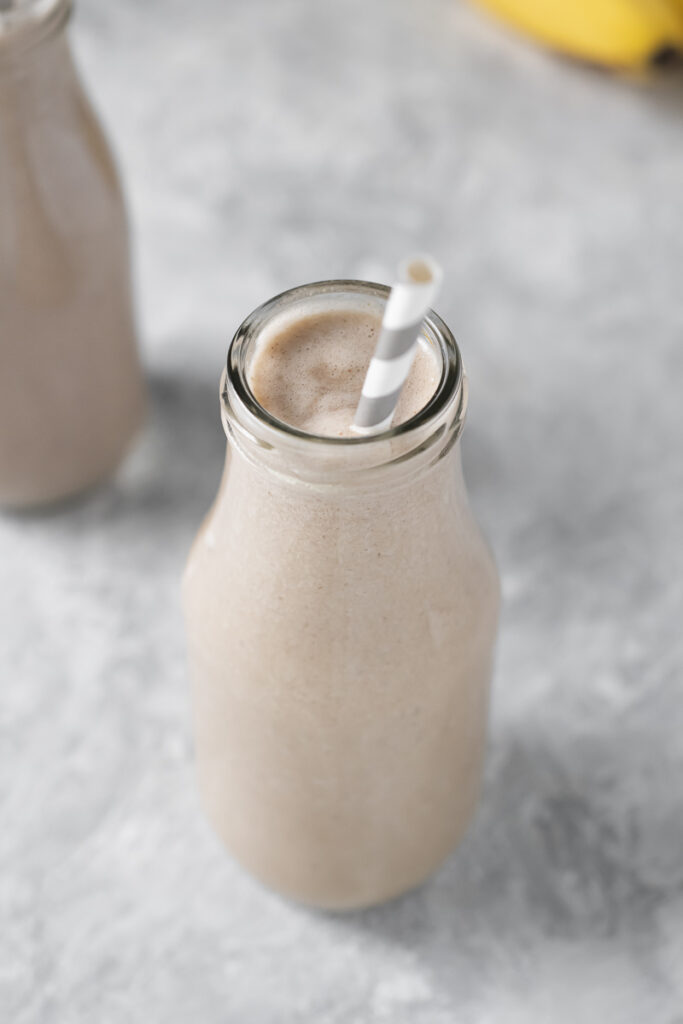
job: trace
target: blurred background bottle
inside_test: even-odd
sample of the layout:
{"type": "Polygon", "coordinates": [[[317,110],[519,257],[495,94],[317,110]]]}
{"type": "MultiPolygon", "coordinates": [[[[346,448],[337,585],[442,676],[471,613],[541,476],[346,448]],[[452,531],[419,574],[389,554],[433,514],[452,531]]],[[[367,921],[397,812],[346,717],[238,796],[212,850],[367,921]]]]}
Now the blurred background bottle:
{"type": "Polygon", "coordinates": [[[71,12],[71,0],[0,0],[0,505],[19,507],[58,501],[87,488],[109,475],[124,455],[143,419],[144,389],[135,336],[130,277],[128,228],[119,179],[106,139],[76,73],[65,28],[71,12]]]}

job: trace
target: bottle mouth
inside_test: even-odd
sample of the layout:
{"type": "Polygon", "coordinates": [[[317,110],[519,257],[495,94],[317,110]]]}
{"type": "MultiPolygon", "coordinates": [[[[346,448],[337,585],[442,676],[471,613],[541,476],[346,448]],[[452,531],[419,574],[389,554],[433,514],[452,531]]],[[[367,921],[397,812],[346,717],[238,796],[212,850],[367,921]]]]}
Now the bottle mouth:
{"type": "Polygon", "coordinates": [[[331,280],[300,286],[281,293],[259,307],[244,320],[231,341],[228,352],[224,391],[231,391],[245,409],[272,429],[305,442],[343,447],[356,447],[380,443],[406,434],[438,415],[447,401],[461,388],[463,373],[461,356],[453,335],[438,315],[431,310],[424,322],[420,337],[430,346],[440,365],[440,379],[434,392],[425,405],[412,417],[377,434],[366,436],[331,436],[305,431],[275,417],[255,397],[249,381],[249,371],[252,358],[264,332],[313,311],[342,308],[365,309],[380,314],[390,292],[388,286],[357,280],[331,280]]]}
{"type": "Polygon", "coordinates": [[[286,473],[318,475],[321,466],[345,473],[403,461],[420,450],[426,452],[430,458],[455,442],[461,431],[466,411],[467,391],[461,356],[454,336],[438,315],[431,310],[423,324],[420,337],[430,348],[440,366],[440,379],[432,396],[414,416],[377,434],[368,436],[331,436],[308,432],[278,419],[259,402],[250,385],[250,365],[261,341],[286,323],[313,312],[344,308],[371,311],[381,317],[390,289],[383,285],[358,280],[330,280],[300,286],[277,295],[251,313],[239,327],[230,344],[221,384],[222,419],[228,438],[249,455],[287,466],[286,473]]]}
{"type": "Polygon", "coordinates": [[[72,10],[72,0],[0,0],[0,58],[4,55],[3,50],[29,47],[62,28],[69,18],[72,10]]]}

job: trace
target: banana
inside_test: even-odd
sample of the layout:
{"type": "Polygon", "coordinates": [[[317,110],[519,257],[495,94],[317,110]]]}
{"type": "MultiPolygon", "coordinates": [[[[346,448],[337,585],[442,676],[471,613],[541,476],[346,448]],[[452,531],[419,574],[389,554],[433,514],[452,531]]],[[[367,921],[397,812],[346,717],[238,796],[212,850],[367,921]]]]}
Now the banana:
{"type": "Polygon", "coordinates": [[[673,53],[683,53],[683,0],[476,0],[479,4],[506,22],[550,47],[580,59],[614,68],[639,69],[661,61],[673,53]]]}

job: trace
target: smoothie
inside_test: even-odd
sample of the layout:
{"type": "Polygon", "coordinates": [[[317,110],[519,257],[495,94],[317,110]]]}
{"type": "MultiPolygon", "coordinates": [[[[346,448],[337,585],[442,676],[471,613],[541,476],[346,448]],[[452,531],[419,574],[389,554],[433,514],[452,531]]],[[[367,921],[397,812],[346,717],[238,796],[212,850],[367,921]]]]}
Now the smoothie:
{"type": "MultiPolygon", "coordinates": [[[[377,342],[381,325],[380,317],[369,312],[335,309],[300,317],[262,340],[250,369],[250,382],[253,393],[261,405],[283,422],[312,434],[327,436],[351,436],[351,426],[366,372],[377,342]]],[[[438,362],[424,341],[418,347],[410,374],[401,394],[393,424],[400,424],[411,418],[425,405],[436,389],[440,374],[438,362]]]]}

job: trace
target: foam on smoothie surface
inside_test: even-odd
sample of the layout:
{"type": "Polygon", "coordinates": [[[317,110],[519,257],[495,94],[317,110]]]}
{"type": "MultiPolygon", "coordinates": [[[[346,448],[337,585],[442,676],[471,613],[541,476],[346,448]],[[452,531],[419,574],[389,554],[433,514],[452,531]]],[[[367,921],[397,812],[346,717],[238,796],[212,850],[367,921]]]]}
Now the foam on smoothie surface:
{"type": "MultiPolygon", "coordinates": [[[[371,312],[332,309],[308,314],[287,323],[267,337],[255,353],[249,372],[251,389],[258,402],[272,415],[291,426],[310,433],[328,436],[352,436],[351,427],[368,366],[376,345],[381,325],[381,319],[371,312]]],[[[402,392],[393,423],[397,425],[411,418],[424,407],[436,390],[440,377],[439,366],[427,343],[420,341],[410,373],[402,392]]]]}

